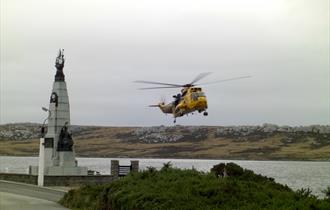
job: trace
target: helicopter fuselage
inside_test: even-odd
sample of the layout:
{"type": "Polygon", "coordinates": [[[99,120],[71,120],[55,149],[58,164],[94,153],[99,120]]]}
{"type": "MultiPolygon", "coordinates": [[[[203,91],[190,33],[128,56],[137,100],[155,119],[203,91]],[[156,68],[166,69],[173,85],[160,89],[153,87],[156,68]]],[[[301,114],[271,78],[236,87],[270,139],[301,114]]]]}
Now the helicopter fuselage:
{"type": "Polygon", "coordinates": [[[207,108],[207,100],[205,95],[201,88],[197,87],[191,87],[187,88],[183,88],[181,92],[182,92],[182,95],[178,96],[174,96],[176,97],[180,97],[181,98],[176,98],[176,100],[172,102],[167,104],[163,103],[158,104],[158,106],[161,110],[164,113],[169,114],[173,114],[174,119],[175,118],[180,117],[193,112],[195,111],[202,112],[206,110],[207,108]]]}

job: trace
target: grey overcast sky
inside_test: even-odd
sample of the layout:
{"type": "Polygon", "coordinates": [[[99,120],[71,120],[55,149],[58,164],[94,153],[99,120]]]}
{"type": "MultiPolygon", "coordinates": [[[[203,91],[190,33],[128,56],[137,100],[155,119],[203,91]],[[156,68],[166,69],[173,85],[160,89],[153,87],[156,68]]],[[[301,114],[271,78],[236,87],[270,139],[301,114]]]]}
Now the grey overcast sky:
{"type": "Polygon", "coordinates": [[[228,82],[204,87],[209,103],[209,116],[195,115],[178,119],[178,124],[187,125],[253,125],[265,123],[273,123],[284,125],[330,124],[329,31],[329,0],[148,0],[28,0],[1,0],[1,72],[0,123],[23,122],[42,122],[46,115],[40,108],[48,104],[55,73],[54,63],[59,48],[65,48],[66,64],[64,70],[68,87],[71,110],[71,123],[88,125],[131,126],[172,125],[173,118],[162,114],[158,109],[146,107],[159,101],[165,95],[168,102],[178,90],[174,89],[141,91],[136,89],[145,85],[132,83],[135,80],[149,80],[172,83],[185,83],[191,81],[200,72],[214,72],[202,81],[207,82],[239,76],[252,75],[252,78],[228,82]]]}

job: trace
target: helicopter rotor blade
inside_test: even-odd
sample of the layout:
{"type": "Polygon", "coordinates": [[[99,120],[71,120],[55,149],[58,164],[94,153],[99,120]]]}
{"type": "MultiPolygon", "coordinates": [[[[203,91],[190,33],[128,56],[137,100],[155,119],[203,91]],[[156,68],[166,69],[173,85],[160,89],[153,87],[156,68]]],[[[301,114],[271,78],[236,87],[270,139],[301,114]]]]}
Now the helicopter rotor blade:
{"type": "Polygon", "coordinates": [[[133,82],[137,83],[152,84],[163,85],[175,87],[182,87],[182,85],[178,84],[164,83],[159,82],[147,81],[142,80],[138,80],[133,82]]]}
{"type": "Polygon", "coordinates": [[[240,76],[242,77],[237,77],[226,79],[216,81],[204,83],[196,84],[197,85],[208,85],[213,84],[220,83],[228,81],[236,80],[240,79],[251,78],[251,76],[240,76]]]}
{"type": "Polygon", "coordinates": [[[178,88],[183,86],[177,86],[179,87],[175,86],[170,86],[168,87],[152,87],[140,88],[137,90],[142,90],[155,89],[159,89],[174,88],[178,88]]]}
{"type": "Polygon", "coordinates": [[[201,73],[195,77],[193,81],[188,84],[193,85],[195,84],[193,83],[195,83],[207,76],[213,72],[203,72],[205,73],[201,73]]]}

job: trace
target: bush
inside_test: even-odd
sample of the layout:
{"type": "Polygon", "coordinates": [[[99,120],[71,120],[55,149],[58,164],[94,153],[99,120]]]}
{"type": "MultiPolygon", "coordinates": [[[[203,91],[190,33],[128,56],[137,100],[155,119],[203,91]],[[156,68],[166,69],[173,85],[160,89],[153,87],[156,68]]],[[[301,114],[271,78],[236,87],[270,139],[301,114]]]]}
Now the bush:
{"type": "Polygon", "coordinates": [[[211,168],[211,172],[212,172],[218,177],[224,177],[225,167],[226,166],[225,163],[219,163],[221,164],[214,165],[212,169],[211,168]]]}
{"type": "Polygon", "coordinates": [[[234,163],[227,163],[225,169],[226,167],[226,171],[228,176],[242,176],[244,172],[244,169],[238,165],[234,163]]]}
{"type": "MultiPolygon", "coordinates": [[[[275,183],[274,180],[253,173],[252,171],[243,169],[237,165],[231,164],[226,165],[232,175],[227,178],[220,178],[214,176],[215,168],[212,173],[205,173],[194,170],[182,170],[173,168],[168,164],[158,171],[153,168],[144,171],[130,174],[125,177],[106,185],[98,186],[87,186],[68,192],[60,202],[68,208],[89,210],[93,209],[108,210],[152,210],[156,209],[161,210],[190,210],[199,209],[203,210],[212,209],[302,209],[330,209],[330,202],[318,199],[307,191],[295,192],[283,185],[275,183]]],[[[218,169],[220,170],[224,165],[220,165],[218,169]]]]}
{"type": "Polygon", "coordinates": [[[308,198],[308,197],[312,196],[312,191],[308,188],[302,188],[298,190],[297,189],[297,193],[298,197],[308,198]]]}
{"type": "Polygon", "coordinates": [[[171,162],[170,161],[165,163],[164,162],[162,169],[160,170],[166,170],[170,168],[172,168],[172,166],[173,166],[171,162]]]}
{"type": "Polygon", "coordinates": [[[325,195],[327,199],[329,199],[330,201],[330,186],[329,186],[324,190],[322,191],[325,195]]]}

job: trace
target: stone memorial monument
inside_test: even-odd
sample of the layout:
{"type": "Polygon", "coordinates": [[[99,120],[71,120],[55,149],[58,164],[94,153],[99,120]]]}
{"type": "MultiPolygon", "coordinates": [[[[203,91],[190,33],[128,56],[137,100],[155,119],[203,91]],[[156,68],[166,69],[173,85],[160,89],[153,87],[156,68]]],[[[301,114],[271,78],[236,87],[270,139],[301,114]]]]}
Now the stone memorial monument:
{"type": "MultiPolygon", "coordinates": [[[[63,70],[65,61],[64,57],[63,50],[59,50],[59,53],[56,59],[55,65],[56,69],[56,73],[50,98],[49,109],[43,108],[44,110],[48,111],[48,122],[47,129],[43,128],[42,131],[43,132],[40,145],[39,163],[39,174],[43,172],[46,175],[87,175],[87,167],[79,167],[76,159],[73,146],[74,144],[70,130],[70,109],[65,77],[63,70]],[[41,163],[43,167],[40,167],[41,163]]],[[[30,174],[38,174],[38,167],[31,166],[30,169],[30,174]]]]}

